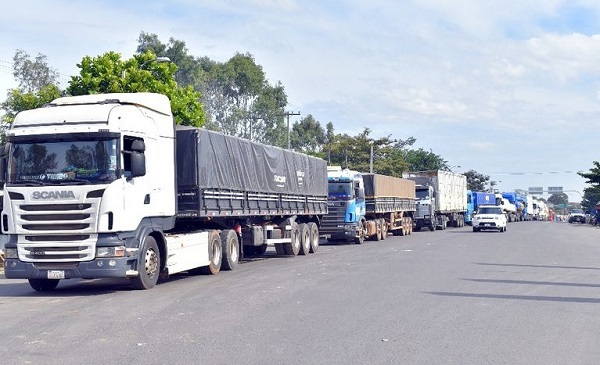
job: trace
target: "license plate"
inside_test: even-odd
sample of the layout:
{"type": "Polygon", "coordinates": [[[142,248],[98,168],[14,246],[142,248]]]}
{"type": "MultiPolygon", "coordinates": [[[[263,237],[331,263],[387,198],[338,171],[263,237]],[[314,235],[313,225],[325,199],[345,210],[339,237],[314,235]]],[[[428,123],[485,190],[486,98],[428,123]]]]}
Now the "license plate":
{"type": "Polygon", "coordinates": [[[47,278],[50,279],[65,279],[65,275],[64,270],[49,270],[47,273],[47,278]]]}

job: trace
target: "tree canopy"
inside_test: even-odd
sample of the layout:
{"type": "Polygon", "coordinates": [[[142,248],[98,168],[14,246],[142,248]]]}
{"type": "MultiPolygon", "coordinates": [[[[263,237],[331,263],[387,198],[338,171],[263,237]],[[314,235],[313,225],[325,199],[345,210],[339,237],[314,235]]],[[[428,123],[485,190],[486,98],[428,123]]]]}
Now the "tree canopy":
{"type": "Polygon", "coordinates": [[[178,67],[170,62],[159,63],[155,54],[150,51],[135,55],[130,59],[122,61],[119,53],[109,52],[96,57],[85,56],[81,62],[77,65],[80,69],[80,74],[72,77],[66,92],[71,95],[80,95],[104,93],[152,92],[164,94],[169,97],[174,118],[177,124],[189,125],[199,127],[203,126],[205,119],[205,114],[200,102],[201,94],[189,86],[185,87],[178,86],[173,76],[178,67]]]}

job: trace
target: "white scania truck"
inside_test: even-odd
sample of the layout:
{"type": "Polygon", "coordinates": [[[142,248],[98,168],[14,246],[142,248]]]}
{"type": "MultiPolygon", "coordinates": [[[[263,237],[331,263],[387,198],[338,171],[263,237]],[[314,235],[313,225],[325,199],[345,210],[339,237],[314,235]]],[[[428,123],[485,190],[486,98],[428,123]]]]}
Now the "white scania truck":
{"type": "Polygon", "coordinates": [[[7,234],[5,272],[6,278],[25,278],[36,291],[53,290],[63,278],[130,278],[134,288],[147,289],[156,285],[158,277],[184,271],[214,274],[221,269],[233,269],[244,255],[265,253],[267,246],[275,246],[277,253],[285,255],[307,254],[318,249],[320,220],[327,211],[327,168],[325,160],[201,129],[175,126],[167,96],[150,93],[93,95],[59,98],[42,108],[19,113],[7,135],[8,145],[3,149],[4,203],[1,222],[2,233],[7,234]]]}

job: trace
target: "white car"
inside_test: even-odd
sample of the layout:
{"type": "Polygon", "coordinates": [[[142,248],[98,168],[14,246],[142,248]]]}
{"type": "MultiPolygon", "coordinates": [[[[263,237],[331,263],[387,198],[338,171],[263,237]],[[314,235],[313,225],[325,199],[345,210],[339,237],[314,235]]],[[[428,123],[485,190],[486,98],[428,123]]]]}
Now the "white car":
{"type": "Polygon", "coordinates": [[[488,206],[480,206],[477,211],[473,218],[473,232],[478,232],[482,230],[497,230],[500,232],[505,232],[507,228],[507,221],[506,216],[503,211],[501,206],[490,205],[488,206]]]}

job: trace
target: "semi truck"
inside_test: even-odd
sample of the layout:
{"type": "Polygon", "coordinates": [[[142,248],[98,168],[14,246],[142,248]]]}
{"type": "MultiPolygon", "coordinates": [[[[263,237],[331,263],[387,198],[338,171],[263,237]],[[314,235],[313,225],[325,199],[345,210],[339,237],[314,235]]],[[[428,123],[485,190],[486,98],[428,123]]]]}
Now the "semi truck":
{"type": "Polygon", "coordinates": [[[322,159],[202,129],[174,125],[169,99],[163,95],[151,93],[117,93],[58,98],[44,107],[18,113],[7,135],[8,147],[3,150],[4,202],[1,223],[3,233],[7,235],[5,278],[25,278],[36,291],[54,290],[61,279],[80,278],[128,278],[135,289],[151,289],[160,278],[180,272],[215,274],[222,270],[233,270],[244,256],[265,252],[268,246],[274,246],[277,253],[283,255],[307,254],[318,250],[320,221],[327,212],[327,163],[322,159]]]}
{"type": "Polygon", "coordinates": [[[335,166],[330,166],[328,173],[328,214],[324,216],[321,225],[321,232],[331,241],[351,241],[360,244],[367,240],[384,240],[390,232],[396,236],[408,235],[412,232],[413,218],[415,207],[415,187],[414,182],[406,179],[371,173],[364,173],[335,166]]]}
{"type": "Polygon", "coordinates": [[[471,225],[474,213],[480,205],[497,205],[496,198],[494,193],[473,191],[467,189],[467,209],[465,215],[465,224],[471,225]]]}
{"type": "Polygon", "coordinates": [[[509,217],[509,222],[523,221],[526,220],[527,216],[526,203],[527,205],[527,196],[519,191],[513,191],[511,192],[505,192],[501,193],[502,197],[507,199],[511,204],[515,206],[515,214],[509,217]]]}
{"type": "Polygon", "coordinates": [[[404,173],[404,177],[415,181],[416,195],[417,196],[414,229],[418,231],[425,227],[432,231],[436,229],[445,230],[448,226],[455,227],[463,227],[465,223],[464,218],[467,208],[467,185],[466,176],[464,175],[442,170],[430,170],[428,171],[409,172],[404,173]]]}

